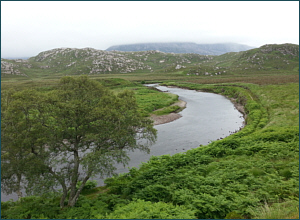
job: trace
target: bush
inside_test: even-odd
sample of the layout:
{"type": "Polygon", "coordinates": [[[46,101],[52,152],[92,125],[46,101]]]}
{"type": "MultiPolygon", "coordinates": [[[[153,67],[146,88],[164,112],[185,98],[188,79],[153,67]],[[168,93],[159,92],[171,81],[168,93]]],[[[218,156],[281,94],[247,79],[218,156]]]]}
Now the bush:
{"type": "Polygon", "coordinates": [[[154,185],[150,185],[141,190],[136,194],[137,198],[141,198],[139,199],[155,202],[160,202],[158,201],[168,202],[170,201],[172,192],[169,191],[168,187],[163,186],[163,185],[156,184],[154,185]]]}
{"type": "MultiPolygon", "coordinates": [[[[85,191],[83,190],[87,190],[95,188],[97,185],[97,181],[95,180],[88,180],[82,190],[85,191]]],[[[83,181],[78,181],[76,185],[77,190],[80,186],[81,186],[82,182],[83,181]]]]}
{"type": "Polygon", "coordinates": [[[104,215],[108,212],[109,212],[108,206],[105,202],[98,200],[93,201],[83,196],[80,196],[75,206],[76,207],[70,207],[66,209],[63,210],[61,214],[56,217],[59,219],[94,219],[98,217],[95,217],[101,214],[104,215]]]}
{"type": "Polygon", "coordinates": [[[56,218],[57,215],[60,211],[59,203],[55,197],[47,197],[27,196],[16,202],[9,202],[1,203],[6,210],[3,212],[1,209],[1,214],[2,218],[13,219],[28,219],[33,218],[37,219],[44,218],[52,218],[50,219],[56,218]]]}
{"type": "Polygon", "coordinates": [[[285,168],[285,169],[279,171],[279,174],[285,178],[287,180],[291,178],[292,177],[292,173],[289,168],[285,168]]]}
{"type": "MultiPolygon", "coordinates": [[[[152,203],[148,201],[139,200],[132,202],[125,206],[119,207],[112,213],[104,217],[107,219],[195,219],[194,211],[191,210],[183,206],[174,206],[173,204],[160,202],[156,203],[152,203]]],[[[98,218],[103,218],[103,216],[99,215],[98,218]]]]}

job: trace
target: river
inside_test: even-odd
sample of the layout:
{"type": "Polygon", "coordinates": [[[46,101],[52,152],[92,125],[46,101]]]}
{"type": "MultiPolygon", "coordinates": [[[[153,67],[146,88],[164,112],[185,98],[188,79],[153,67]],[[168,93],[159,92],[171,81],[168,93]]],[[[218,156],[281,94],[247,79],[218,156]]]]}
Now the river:
{"type": "MultiPolygon", "coordinates": [[[[231,101],[222,95],[204,92],[198,92],[194,90],[189,90],[178,88],[173,88],[162,86],[155,86],[155,84],[147,86],[154,86],[158,89],[164,92],[169,92],[178,95],[180,100],[184,100],[187,104],[185,109],[179,113],[182,117],[169,123],[154,126],[157,131],[157,140],[155,144],[150,147],[150,154],[138,151],[130,152],[129,153],[131,159],[129,163],[125,168],[121,165],[117,165],[117,173],[127,172],[129,167],[138,167],[143,162],[147,162],[152,155],[156,156],[168,154],[172,155],[180,152],[184,152],[190,149],[199,147],[201,145],[206,145],[212,141],[229,136],[230,134],[234,133],[244,126],[244,121],[243,114],[236,109],[231,101]]],[[[103,184],[102,179],[97,179],[99,184],[103,184]]]]}
{"type": "MultiPolygon", "coordinates": [[[[131,159],[128,165],[124,167],[120,165],[116,165],[117,169],[116,173],[122,173],[127,172],[129,167],[138,167],[143,162],[147,162],[152,155],[156,156],[168,154],[172,155],[177,153],[184,152],[190,149],[198,147],[201,145],[206,145],[212,141],[228,136],[243,127],[244,123],[243,115],[236,109],[231,101],[224,96],[212,93],[200,92],[178,88],[172,88],[161,86],[156,86],[156,88],[164,92],[169,92],[178,95],[180,100],[184,100],[187,104],[185,109],[179,113],[182,117],[169,123],[154,126],[157,131],[157,140],[155,144],[150,147],[150,155],[139,151],[129,152],[129,155],[131,159]]],[[[16,200],[17,198],[16,194],[5,195],[1,191],[1,201],[6,201],[10,199],[16,200]]],[[[103,179],[95,178],[99,185],[103,185],[103,179]]],[[[156,85],[147,85],[151,87],[156,85]]]]}

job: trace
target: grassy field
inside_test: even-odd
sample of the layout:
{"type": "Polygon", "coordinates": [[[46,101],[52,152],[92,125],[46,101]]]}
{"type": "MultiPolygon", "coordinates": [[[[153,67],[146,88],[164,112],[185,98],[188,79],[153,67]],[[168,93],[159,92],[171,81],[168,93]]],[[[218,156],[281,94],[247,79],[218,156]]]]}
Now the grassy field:
{"type": "MultiPolygon", "coordinates": [[[[85,191],[75,207],[63,210],[59,209],[56,197],[28,197],[19,202],[12,202],[2,203],[1,218],[86,218],[200,218],[204,219],[217,218],[298,219],[299,213],[299,75],[294,72],[283,74],[273,72],[257,73],[242,75],[229,75],[207,76],[186,75],[183,71],[174,71],[167,73],[135,73],[108,75],[93,75],[89,76],[117,92],[126,89],[135,91],[138,105],[142,114],[148,116],[152,111],[172,104],[177,100],[177,96],[172,95],[144,87],[141,82],[149,83],[158,82],[190,89],[200,90],[222,94],[245,106],[247,116],[245,128],[229,137],[189,151],[171,156],[167,155],[154,157],[148,162],[141,165],[139,169],[133,167],[128,173],[122,174],[106,180],[106,186],[99,187],[85,191]]],[[[0,92],[4,93],[10,89],[14,91],[26,88],[35,88],[45,90],[51,89],[58,81],[59,77],[28,79],[21,77],[2,78],[0,92]]],[[[229,65],[223,62],[223,66],[229,65]]]]}

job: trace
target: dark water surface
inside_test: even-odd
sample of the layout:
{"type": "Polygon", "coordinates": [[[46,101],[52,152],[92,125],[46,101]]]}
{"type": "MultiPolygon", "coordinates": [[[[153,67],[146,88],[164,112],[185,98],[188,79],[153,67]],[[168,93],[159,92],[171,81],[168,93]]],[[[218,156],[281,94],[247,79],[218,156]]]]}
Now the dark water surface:
{"type": "MultiPolygon", "coordinates": [[[[186,108],[179,113],[182,117],[172,122],[154,126],[157,130],[157,140],[155,144],[151,146],[151,152],[148,154],[138,151],[132,152],[129,153],[131,159],[129,163],[125,168],[121,165],[117,165],[117,173],[127,172],[129,167],[139,167],[140,163],[148,161],[151,156],[165,155],[166,154],[172,155],[180,152],[184,152],[190,149],[198,147],[201,145],[206,145],[210,142],[227,136],[243,127],[244,121],[243,115],[236,109],[229,99],[221,95],[211,93],[199,92],[192,90],[188,90],[177,88],[170,88],[162,86],[157,86],[156,88],[162,91],[167,91],[174,94],[177,94],[181,100],[187,102],[186,108]]],[[[16,194],[5,195],[1,191],[1,201],[6,201],[10,199],[17,199],[16,194]]],[[[97,178],[93,178],[97,180],[99,185],[103,185],[103,179],[97,178]]]]}

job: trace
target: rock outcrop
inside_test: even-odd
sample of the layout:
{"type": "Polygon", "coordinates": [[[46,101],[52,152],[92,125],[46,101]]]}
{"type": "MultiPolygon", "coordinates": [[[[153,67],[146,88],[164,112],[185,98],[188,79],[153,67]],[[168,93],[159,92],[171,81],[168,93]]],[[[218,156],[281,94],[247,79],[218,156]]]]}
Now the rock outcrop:
{"type": "Polygon", "coordinates": [[[29,64],[27,60],[15,59],[17,60],[9,60],[1,59],[1,75],[19,75],[26,76],[26,74],[22,73],[20,69],[25,67],[26,68],[31,68],[31,64],[29,64]]]}

